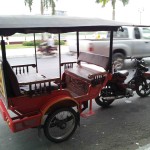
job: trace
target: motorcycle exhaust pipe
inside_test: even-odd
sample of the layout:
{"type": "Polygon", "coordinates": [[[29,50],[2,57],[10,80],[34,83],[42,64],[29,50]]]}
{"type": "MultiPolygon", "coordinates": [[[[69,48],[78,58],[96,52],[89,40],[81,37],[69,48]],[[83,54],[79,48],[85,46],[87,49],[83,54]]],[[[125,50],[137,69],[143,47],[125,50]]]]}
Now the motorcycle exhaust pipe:
{"type": "Polygon", "coordinates": [[[119,96],[115,96],[107,97],[103,97],[103,99],[108,101],[111,100],[123,98],[125,97],[125,95],[121,95],[119,96]]]}
{"type": "Polygon", "coordinates": [[[116,99],[116,97],[114,96],[110,96],[112,97],[103,97],[104,100],[109,100],[107,101],[112,100],[116,99]]]}

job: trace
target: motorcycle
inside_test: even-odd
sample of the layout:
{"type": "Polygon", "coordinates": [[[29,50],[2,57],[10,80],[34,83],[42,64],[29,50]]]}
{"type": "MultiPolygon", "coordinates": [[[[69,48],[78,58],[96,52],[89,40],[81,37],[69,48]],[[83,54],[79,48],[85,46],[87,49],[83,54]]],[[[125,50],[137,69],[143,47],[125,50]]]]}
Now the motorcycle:
{"type": "Polygon", "coordinates": [[[113,75],[112,73],[112,78],[108,81],[107,85],[102,90],[99,96],[95,98],[96,103],[100,106],[104,108],[108,107],[114,100],[122,98],[128,98],[133,96],[134,95],[133,93],[135,90],[137,94],[141,97],[145,97],[149,95],[150,93],[150,72],[148,72],[148,67],[146,67],[145,61],[142,59],[141,58],[132,58],[132,60],[134,59],[135,65],[135,72],[132,78],[126,83],[125,82],[129,74],[130,73],[126,70],[114,71],[113,75]]]}
{"type": "Polygon", "coordinates": [[[57,54],[57,47],[53,47],[47,46],[47,42],[45,42],[41,43],[38,47],[37,52],[38,56],[44,55],[47,56],[53,55],[56,56],[57,54]]]}

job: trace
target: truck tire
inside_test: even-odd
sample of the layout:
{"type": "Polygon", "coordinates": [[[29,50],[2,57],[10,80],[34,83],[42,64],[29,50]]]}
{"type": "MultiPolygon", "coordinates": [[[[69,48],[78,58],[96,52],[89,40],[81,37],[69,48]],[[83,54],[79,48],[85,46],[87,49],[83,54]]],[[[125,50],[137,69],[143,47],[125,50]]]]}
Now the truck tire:
{"type": "Polygon", "coordinates": [[[114,69],[119,70],[121,70],[124,66],[124,62],[125,56],[121,53],[114,53],[113,56],[112,61],[113,59],[114,69]]]}

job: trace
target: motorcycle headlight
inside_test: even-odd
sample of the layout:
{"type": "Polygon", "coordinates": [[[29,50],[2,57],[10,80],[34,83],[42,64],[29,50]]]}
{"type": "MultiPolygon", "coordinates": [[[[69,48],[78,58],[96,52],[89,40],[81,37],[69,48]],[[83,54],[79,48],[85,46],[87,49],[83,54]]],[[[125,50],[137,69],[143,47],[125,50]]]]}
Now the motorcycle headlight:
{"type": "Polygon", "coordinates": [[[142,69],[145,73],[146,72],[150,69],[147,67],[143,66],[142,69]]]}
{"type": "Polygon", "coordinates": [[[145,70],[145,72],[149,70],[148,66],[147,68],[146,66],[144,72],[145,70]]]}

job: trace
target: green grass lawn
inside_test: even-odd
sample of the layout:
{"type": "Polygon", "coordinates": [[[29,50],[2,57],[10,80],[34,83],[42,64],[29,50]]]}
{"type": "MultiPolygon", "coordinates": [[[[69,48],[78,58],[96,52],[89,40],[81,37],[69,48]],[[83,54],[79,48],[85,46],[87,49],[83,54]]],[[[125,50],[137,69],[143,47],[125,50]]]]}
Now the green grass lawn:
{"type": "Polygon", "coordinates": [[[11,45],[6,45],[6,49],[16,49],[19,48],[17,49],[24,48],[32,48],[34,46],[24,46],[21,44],[9,44],[11,45]]]}

